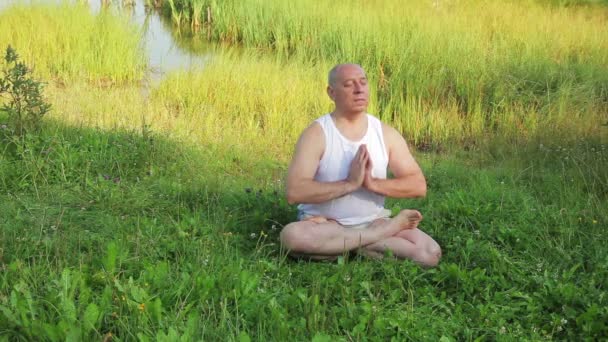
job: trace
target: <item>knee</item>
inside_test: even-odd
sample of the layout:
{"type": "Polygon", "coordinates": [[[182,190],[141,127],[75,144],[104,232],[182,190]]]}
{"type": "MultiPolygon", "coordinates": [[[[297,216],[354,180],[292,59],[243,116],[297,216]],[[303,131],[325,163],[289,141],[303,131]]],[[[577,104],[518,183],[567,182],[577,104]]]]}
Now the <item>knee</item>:
{"type": "Polygon", "coordinates": [[[282,246],[289,252],[304,252],[314,251],[316,247],[315,240],[312,235],[306,224],[302,224],[302,222],[295,222],[289,224],[284,227],[280,234],[280,241],[282,246]]]}
{"type": "Polygon", "coordinates": [[[424,255],[422,258],[422,264],[426,267],[435,267],[438,265],[442,255],[441,247],[436,243],[431,243],[424,251],[424,255]]]}

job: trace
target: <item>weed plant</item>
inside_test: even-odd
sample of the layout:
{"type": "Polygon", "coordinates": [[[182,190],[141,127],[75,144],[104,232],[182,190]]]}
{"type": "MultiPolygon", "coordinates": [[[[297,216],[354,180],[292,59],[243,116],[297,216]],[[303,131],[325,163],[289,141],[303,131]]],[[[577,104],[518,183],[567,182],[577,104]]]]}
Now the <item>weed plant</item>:
{"type": "Polygon", "coordinates": [[[42,118],[50,109],[50,105],[45,102],[42,96],[43,84],[30,76],[31,70],[23,63],[18,61],[19,57],[15,50],[8,46],[4,58],[9,67],[2,71],[2,77],[0,77],[0,98],[5,98],[7,103],[0,106],[0,111],[4,112],[8,118],[8,124],[4,128],[0,138],[13,138],[23,137],[26,133],[34,134],[39,128],[42,118]]]}

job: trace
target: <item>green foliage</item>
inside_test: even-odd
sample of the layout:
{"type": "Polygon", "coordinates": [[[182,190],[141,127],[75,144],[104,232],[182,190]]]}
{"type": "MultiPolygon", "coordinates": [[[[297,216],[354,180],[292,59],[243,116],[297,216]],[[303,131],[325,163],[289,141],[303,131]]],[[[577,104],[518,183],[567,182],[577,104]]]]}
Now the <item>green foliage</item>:
{"type": "Polygon", "coordinates": [[[4,112],[8,117],[8,127],[3,128],[2,132],[6,136],[12,136],[21,137],[27,133],[34,133],[38,131],[41,125],[42,118],[50,109],[51,105],[46,102],[42,95],[43,84],[32,78],[30,69],[22,62],[18,61],[19,57],[15,50],[8,45],[4,59],[7,65],[0,80],[0,96],[4,96],[8,98],[8,103],[3,104],[0,108],[0,112],[4,112]]]}

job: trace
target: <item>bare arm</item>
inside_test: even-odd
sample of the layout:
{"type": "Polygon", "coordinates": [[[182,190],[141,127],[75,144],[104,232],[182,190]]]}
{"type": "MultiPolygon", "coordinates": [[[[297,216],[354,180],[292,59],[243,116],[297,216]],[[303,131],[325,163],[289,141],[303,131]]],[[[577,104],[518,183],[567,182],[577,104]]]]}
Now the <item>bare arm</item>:
{"type": "Polygon", "coordinates": [[[320,182],[313,180],[317,170],[325,148],[325,139],[323,131],[320,125],[315,122],[306,129],[299,138],[294,155],[289,167],[287,181],[287,200],[289,204],[300,203],[319,203],[331,200],[352,192],[358,189],[363,183],[365,171],[365,166],[369,157],[365,148],[361,148],[353,160],[348,178],[344,180],[333,182],[320,182]]]}
{"type": "Polygon", "coordinates": [[[383,124],[383,130],[385,142],[388,151],[389,159],[388,165],[395,178],[390,179],[376,179],[371,176],[371,160],[367,166],[365,180],[363,186],[376,193],[386,196],[396,198],[407,198],[424,197],[426,194],[426,180],[419,166],[413,157],[404,139],[398,131],[387,125],[383,124]]]}

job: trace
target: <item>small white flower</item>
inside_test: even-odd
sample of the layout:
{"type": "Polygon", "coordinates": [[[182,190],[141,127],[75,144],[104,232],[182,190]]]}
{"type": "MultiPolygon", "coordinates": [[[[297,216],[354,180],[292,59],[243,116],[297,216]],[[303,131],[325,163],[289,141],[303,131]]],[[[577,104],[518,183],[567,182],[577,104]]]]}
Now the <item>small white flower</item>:
{"type": "Polygon", "coordinates": [[[499,331],[500,334],[505,334],[506,332],[506,328],[503,326],[502,326],[499,331]]]}
{"type": "Polygon", "coordinates": [[[250,236],[252,239],[256,237],[256,233],[251,233],[250,236]]]}

